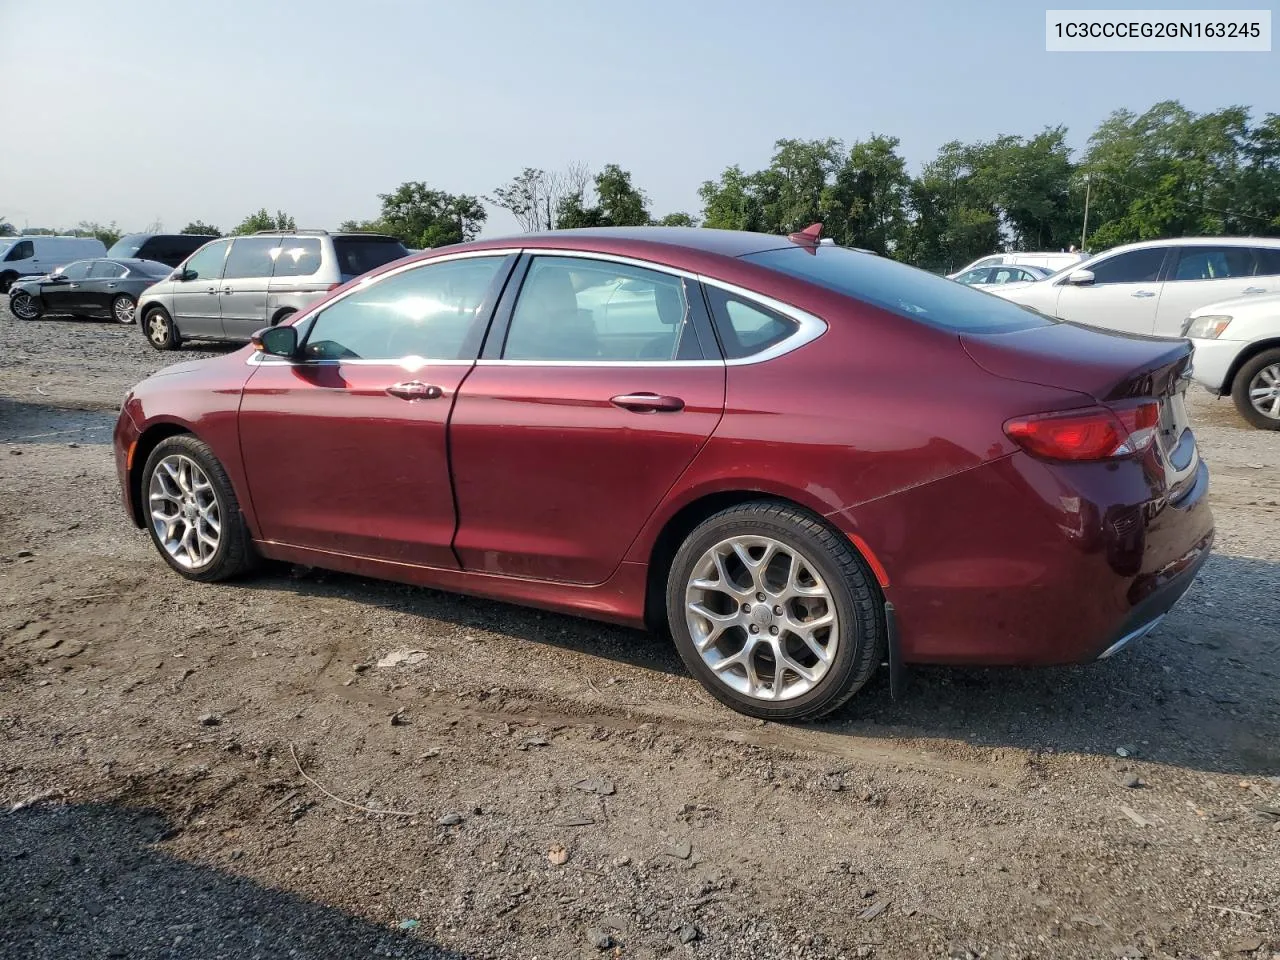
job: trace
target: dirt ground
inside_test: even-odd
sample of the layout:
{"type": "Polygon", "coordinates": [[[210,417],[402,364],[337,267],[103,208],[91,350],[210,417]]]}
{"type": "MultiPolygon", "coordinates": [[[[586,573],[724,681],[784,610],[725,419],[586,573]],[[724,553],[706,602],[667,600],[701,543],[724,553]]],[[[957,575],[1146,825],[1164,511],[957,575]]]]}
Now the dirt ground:
{"type": "Polygon", "coordinates": [[[151,351],[136,328],[68,319],[21,323],[0,312],[0,956],[35,957],[787,958],[1280,958],[1280,435],[1247,429],[1227,402],[1192,391],[1194,426],[1211,469],[1219,544],[1195,587],[1155,633],[1109,662],[1041,671],[917,669],[898,703],[880,676],[833,719],[809,727],[758,723],[728,712],[700,690],[666,642],[642,633],[424,590],[301,569],[275,568],[247,582],[207,587],[178,579],[121,513],[108,443],[116,407],[131,383],[177,358],[151,351]]]}

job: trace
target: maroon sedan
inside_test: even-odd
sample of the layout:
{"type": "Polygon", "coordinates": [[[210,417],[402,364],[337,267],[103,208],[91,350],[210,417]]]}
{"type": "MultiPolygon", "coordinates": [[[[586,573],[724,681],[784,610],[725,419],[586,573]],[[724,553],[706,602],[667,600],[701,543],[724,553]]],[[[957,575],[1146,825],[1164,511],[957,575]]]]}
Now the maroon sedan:
{"type": "Polygon", "coordinates": [[[226,580],[266,557],[489,597],[670,632],[688,668],[718,698],[738,711],[771,719],[812,718],[839,707],[887,660],[895,682],[904,663],[1059,665],[1103,658],[1152,628],[1188,588],[1214,539],[1207,478],[1182,402],[1191,349],[1185,341],[1118,335],[1072,325],[878,256],[819,243],[812,230],[789,238],[695,229],[638,228],[556,232],[433,250],[362,277],[232,355],[171,366],[134,387],[120,416],[114,440],[126,507],[173,569],[194,581],[226,580]]]}

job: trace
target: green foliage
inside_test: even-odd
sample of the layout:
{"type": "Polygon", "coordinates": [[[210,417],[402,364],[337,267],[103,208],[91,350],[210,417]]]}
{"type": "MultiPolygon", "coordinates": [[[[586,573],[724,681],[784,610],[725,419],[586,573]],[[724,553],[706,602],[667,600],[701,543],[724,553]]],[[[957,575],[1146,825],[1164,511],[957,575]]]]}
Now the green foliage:
{"type": "Polygon", "coordinates": [[[559,229],[606,226],[632,226],[649,225],[651,221],[646,194],[632,184],[631,174],[616,164],[608,164],[593,179],[593,195],[589,196],[587,187],[583,183],[572,184],[558,200],[555,209],[555,226],[559,229]]]}
{"type": "Polygon", "coordinates": [[[655,221],[655,225],[659,226],[678,227],[694,227],[698,226],[697,221],[688,213],[681,211],[667,214],[659,220],[655,221]]]}
{"type": "Polygon", "coordinates": [[[0,216],[0,237],[13,236],[17,235],[17,230],[13,225],[9,223],[5,217],[0,216]]]}
{"type": "Polygon", "coordinates": [[[233,236],[245,235],[266,230],[297,230],[295,219],[279,209],[274,217],[264,208],[260,208],[257,212],[250,214],[231,232],[233,236]]]}
{"type": "MultiPolygon", "coordinates": [[[[474,240],[488,215],[479,197],[454,194],[432,189],[425,182],[404,182],[394,192],[379,195],[382,207],[380,220],[373,224],[358,225],[359,230],[370,227],[397,237],[408,246],[414,248],[430,248],[474,240]]],[[[355,223],[349,220],[344,228],[355,223]]]]}
{"type": "Polygon", "coordinates": [[[206,235],[210,236],[221,237],[222,233],[217,227],[209,225],[199,220],[188,223],[179,233],[189,235],[206,235]]]}
{"type": "Polygon", "coordinates": [[[120,238],[122,234],[113,220],[109,225],[104,226],[96,222],[81,221],[75,229],[68,231],[68,235],[80,237],[92,237],[98,239],[108,248],[114,245],[120,238]]]}

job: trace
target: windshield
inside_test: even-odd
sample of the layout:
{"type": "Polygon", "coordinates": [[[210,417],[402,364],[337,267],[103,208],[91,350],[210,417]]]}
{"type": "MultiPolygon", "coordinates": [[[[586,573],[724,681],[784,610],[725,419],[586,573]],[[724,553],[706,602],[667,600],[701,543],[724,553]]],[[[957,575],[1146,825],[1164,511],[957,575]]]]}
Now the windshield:
{"type": "Polygon", "coordinates": [[[107,252],[107,258],[133,258],[141,248],[148,235],[144,234],[126,235],[120,238],[107,252]]]}
{"type": "Polygon", "coordinates": [[[341,278],[345,281],[408,255],[408,250],[400,241],[393,238],[349,236],[334,238],[333,243],[340,270],[341,278]]]}
{"type": "Polygon", "coordinates": [[[0,240],[0,257],[2,257],[13,245],[16,241],[12,240],[0,240]]]}
{"type": "Polygon", "coordinates": [[[857,300],[942,329],[968,333],[998,333],[1043,326],[1055,322],[1033,310],[888,258],[833,246],[821,246],[816,249],[797,246],[748,255],[742,259],[816,284],[857,300]]]}

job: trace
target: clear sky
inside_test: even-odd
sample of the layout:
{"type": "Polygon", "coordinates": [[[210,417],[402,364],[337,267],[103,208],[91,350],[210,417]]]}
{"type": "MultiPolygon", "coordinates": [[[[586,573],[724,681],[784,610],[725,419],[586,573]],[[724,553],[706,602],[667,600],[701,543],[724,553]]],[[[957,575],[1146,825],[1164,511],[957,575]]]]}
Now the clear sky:
{"type": "MultiPolygon", "coordinates": [[[[1044,51],[1044,9],[1071,5],[1010,0],[790,0],[600,0],[175,0],[0,0],[0,213],[16,225],[66,227],[89,219],[137,230],[156,219],[173,231],[198,218],[227,230],[257,207],[286,209],[303,226],[333,227],[342,219],[375,217],[379,194],[406,180],[423,180],[440,189],[484,195],[526,166],[620,163],[648,193],[654,214],[698,209],[697,186],[730,164],[764,166],[778,137],[859,139],[874,132],[895,135],[913,172],[945,141],[1030,133],[1064,123],[1077,147],[1109,112],[1175,98],[1197,112],[1242,103],[1259,115],[1280,111],[1280,54],[1051,54],[1044,51]]],[[[1259,1],[1164,3],[1159,7],[1265,7],[1259,1]]],[[[513,221],[491,210],[489,234],[513,230],[513,221]]],[[[1084,7],[1136,7],[1089,0],[1084,7]]]]}

